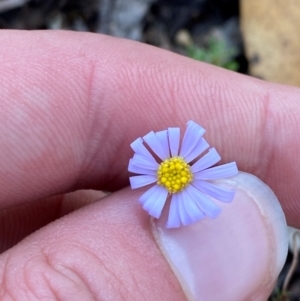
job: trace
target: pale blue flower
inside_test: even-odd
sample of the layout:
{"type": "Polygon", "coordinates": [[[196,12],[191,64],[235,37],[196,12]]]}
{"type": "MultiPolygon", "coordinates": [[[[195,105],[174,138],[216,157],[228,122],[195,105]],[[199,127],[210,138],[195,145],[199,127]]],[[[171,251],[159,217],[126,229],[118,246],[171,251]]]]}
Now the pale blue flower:
{"type": "Polygon", "coordinates": [[[184,225],[188,225],[207,217],[213,218],[217,217],[221,210],[214,202],[214,199],[219,201],[228,203],[232,201],[236,191],[220,187],[209,181],[230,177],[237,174],[238,170],[235,162],[213,167],[221,158],[214,148],[209,148],[209,145],[203,137],[205,130],[199,125],[193,121],[189,121],[180,146],[180,128],[170,128],[166,130],[154,133],[153,131],[141,138],[136,139],[131,146],[135,153],[133,157],[129,162],[128,171],[141,175],[130,177],[131,188],[134,189],[153,184],[155,184],[138,199],[145,209],[152,217],[159,218],[168,197],[171,197],[170,209],[167,224],[167,228],[175,228],[184,225]],[[200,159],[199,156],[207,150],[208,150],[200,159]],[[147,147],[143,144],[146,143],[147,147]]]}

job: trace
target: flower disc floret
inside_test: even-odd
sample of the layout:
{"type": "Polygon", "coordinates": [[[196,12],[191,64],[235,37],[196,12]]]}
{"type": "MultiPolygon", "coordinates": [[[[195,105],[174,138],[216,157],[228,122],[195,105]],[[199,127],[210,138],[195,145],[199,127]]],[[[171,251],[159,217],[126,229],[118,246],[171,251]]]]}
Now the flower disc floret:
{"type": "Polygon", "coordinates": [[[164,160],[159,166],[157,173],[157,184],[161,185],[167,189],[169,193],[176,193],[182,191],[193,179],[193,175],[191,171],[190,166],[182,157],[172,157],[172,158],[164,160]]]}

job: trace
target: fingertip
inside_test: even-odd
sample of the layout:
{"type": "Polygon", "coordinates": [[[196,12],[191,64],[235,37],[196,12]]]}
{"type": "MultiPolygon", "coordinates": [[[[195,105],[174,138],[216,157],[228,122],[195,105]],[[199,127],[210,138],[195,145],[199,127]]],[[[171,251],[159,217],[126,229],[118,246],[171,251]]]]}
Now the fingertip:
{"type": "Polygon", "coordinates": [[[246,300],[265,301],[265,297],[271,293],[274,284],[285,261],[287,250],[287,228],[284,214],[276,197],[269,187],[252,175],[241,173],[239,175],[227,180],[218,181],[223,187],[236,189],[236,196],[232,204],[220,204],[223,210],[218,218],[213,220],[207,218],[191,226],[174,229],[166,229],[164,225],[166,217],[166,212],[154,225],[154,233],[158,243],[187,295],[190,300],[214,300],[235,301],[246,300]]]}

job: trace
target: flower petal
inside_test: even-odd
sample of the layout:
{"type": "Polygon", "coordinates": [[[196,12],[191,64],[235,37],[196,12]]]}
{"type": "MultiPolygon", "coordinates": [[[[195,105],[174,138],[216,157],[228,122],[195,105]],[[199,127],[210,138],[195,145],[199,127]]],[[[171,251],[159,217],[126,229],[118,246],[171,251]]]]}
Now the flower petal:
{"type": "Polygon", "coordinates": [[[207,142],[204,138],[200,138],[200,139],[197,144],[196,144],[194,148],[189,154],[189,155],[184,158],[187,163],[191,162],[193,160],[203,153],[203,152],[209,148],[209,144],[207,142]]]}
{"type": "Polygon", "coordinates": [[[135,164],[134,160],[132,159],[130,159],[128,169],[128,171],[133,173],[145,175],[156,175],[157,171],[152,169],[147,169],[142,167],[141,168],[139,164],[135,164]]]}
{"type": "Polygon", "coordinates": [[[179,203],[178,194],[173,194],[171,201],[169,212],[168,219],[166,226],[168,228],[176,228],[180,227],[181,223],[180,222],[179,209],[178,205],[179,203]]]}
{"type": "Polygon", "coordinates": [[[205,180],[211,180],[220,179],[224,178],[231,177],[238,174],[238,170],[235,162],[230,162],[232,163],[229,163],[218,166],[204,170],[194,174],[194,179],[205,180]]]}
{"type": "Polygon", "coordinates": [[[178,204],[179,214],[181,222],[183,225],[187,225],[191,223],[191,221],[185,207],[184,200],[181,193],[178,193],[178,204]]]}
{"type": "Polygon", "coordinates": [[[159,139],[153,131],[151,132],[150,132],[142,138],[144,139],[144,140],[156,155],[162,160],[164,160],[168,158],[169,156],[169,150],[164,148],[159,139]]]}
{"type": "Polygon", "coordinates": [[[157,181],[157,177],[152,175],[142,175],[138,176],[134,176],[129,178],[131,187],[132,189],[136,189],[153,183],[157,181]]]}
{"type": "Polygon", "coordinates": [[[131,148],[133,149],[135,153],[145,157],[150,161],[152,161],[156,162],[155,158],[152,155],[149,151],[145,146],[143,143],[143,139],[142,138],[138,138],[130,144],[131,148]]]}
{"type": "Polygon", "coordinates": [[[207,197],[196,188],[192,185],[189,185],[186,189],[187,192],[190,196],[195,201],[197,205],[204,213],[206,215],[212,218],[216,218],[219,214],[221,212],[221,208],[219,207],[215,204],[207,197]]]}
{"type": "Polygon", "coordinates": [[[168,137],[168,131],[166,130],[162,131],[160,131],[155,133],[160,142],[165,150],[167,150],[168,154],[168,157],[170,157],[170,153],[168,137]]]}
{"type": "Polygon", "coordinates": [[[182,192],[182,198],[186,213],[188,214],[190,219],[191,223],[198,221],[204,218],[205,216],[205,215],[199,208],[196,204],[194,200],[189,195],[184,189],[182,192]]]}
{"type": "Polygon", "coordinates": [[[191,171],[194,173],[196,173],[203,170],[208,168],[220,161],[221,159],[220,155],[218,153],[215,148],[210,148],[212,149],[209,149],[208,153],[201,158],[194,164],[191,167],[191,171]]]}
{"type": "Polygon", "coordinates": [[[201,126],[194,122],[195,121],[190,120],[187,124],[187,128],[183,138],[180,154],[181,157],[186,158],[195,147],[199,140],[203,135],[205,131],[201,126]]]}
{"type": "Polygon", "coordinates": [[[181,221],[184,226],[191,224],[201,219],[205,216],[203,212],[202,213],[194,201],[185,190],[184,192],[179,193],[179,213],[181,221]]]}
{"type": "Polygon", "coordinates": [[[218,186],[208,182],[200,180],[194,180],[192,183],[193,187],[194,186],[202,192],[212,197],[217,200],[222,202],[229,203],[233,201],[235,194],[235,190],[232,190],[221,187],[218,186]]]}
{"type": "Polygon", "coordinates": [[[169,146],[170,144],[171,155],[172,157],[177,156],[178,156],[179,147],[180,143],[180,128],[168,128],[169,146]]]}
{"type": "Polygon", "coordinates": [[[166,201],[168,195],[168,191],[164,188],[158,185],[156,185],[150,189],[139,198],[140,202],[143,203],[143,208],[152,216],[156,218],[159,218],[166,201]]]}
{"type": "Polygon", "coordinates": [[[140,166],[142,168],[156,170],[158,169],[159,165],[156,161],[151,161],[146,157],[142,156],[138,154],[134,154],[133,158],[131,159],[134,165],[140,166]]]}
{"type": "Polygon", "coordinates": [[[161,186],[157,185],[154,185],[154,186],[150,188],[144,193],[140,196],[139,201],[143,206],[144,204],[149,198],[156,199],[157,193],[158,195],[161,191],[161,189],[162,189],[166,190],[161,186]]]}

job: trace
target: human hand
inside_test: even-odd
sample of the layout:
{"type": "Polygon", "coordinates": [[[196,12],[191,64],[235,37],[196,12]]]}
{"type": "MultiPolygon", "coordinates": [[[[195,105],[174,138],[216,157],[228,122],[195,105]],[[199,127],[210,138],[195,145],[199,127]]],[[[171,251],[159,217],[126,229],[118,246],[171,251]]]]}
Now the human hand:
{"type": "Polygon", "coordinates": [[[0,35],[1,81],[0,124],[0,169],[1,242],[3,251],[43,225],[47,225],[2,254],[0,260],[1,300],[187,300],[182,288],[193,287],[197,293],[196,300],[265,300],[271,290],[285,255],[284,221],[271,193],[264,195],[247,195],[249,191],[265,191],[257,179],[251,181],[240,176],[236,178],[239,194],[232,204],[226,206],[218,219],[175,230],[175,237],[163,229],[164,217],[152,226],[149,217],[137,202],[140,192],[124,188],[128,183],[127,165],[132,152],[128,144],[151,130],[155,131],[172,126],[184,126],[187,120],[193,119],[207,130],[206,139],[217,148],[224,162],[237,161],[240,170],[257,175],[273,189],[280,200],[290,225],[299,226],[300,164],[296,158],[300,151],[298,89],[267,83],[207,65],[149,46],[99,35],[67,32],[24,32],[2,31],[0,35]],[[168,254],[163,255],[160,249],[162,239],[167,246],[171,240],[179,252],[176,261],[193,270],[180,271],[177,279],[167,260],[174,264],[168,254]],[[62,195],[69,192],[88,188],[115,191],[98,202],[93,202],[104,196],[101,192],[83,191],[62,195]],[[198,248],[185,248],[186,244],[194,244],[198,248]]]}

